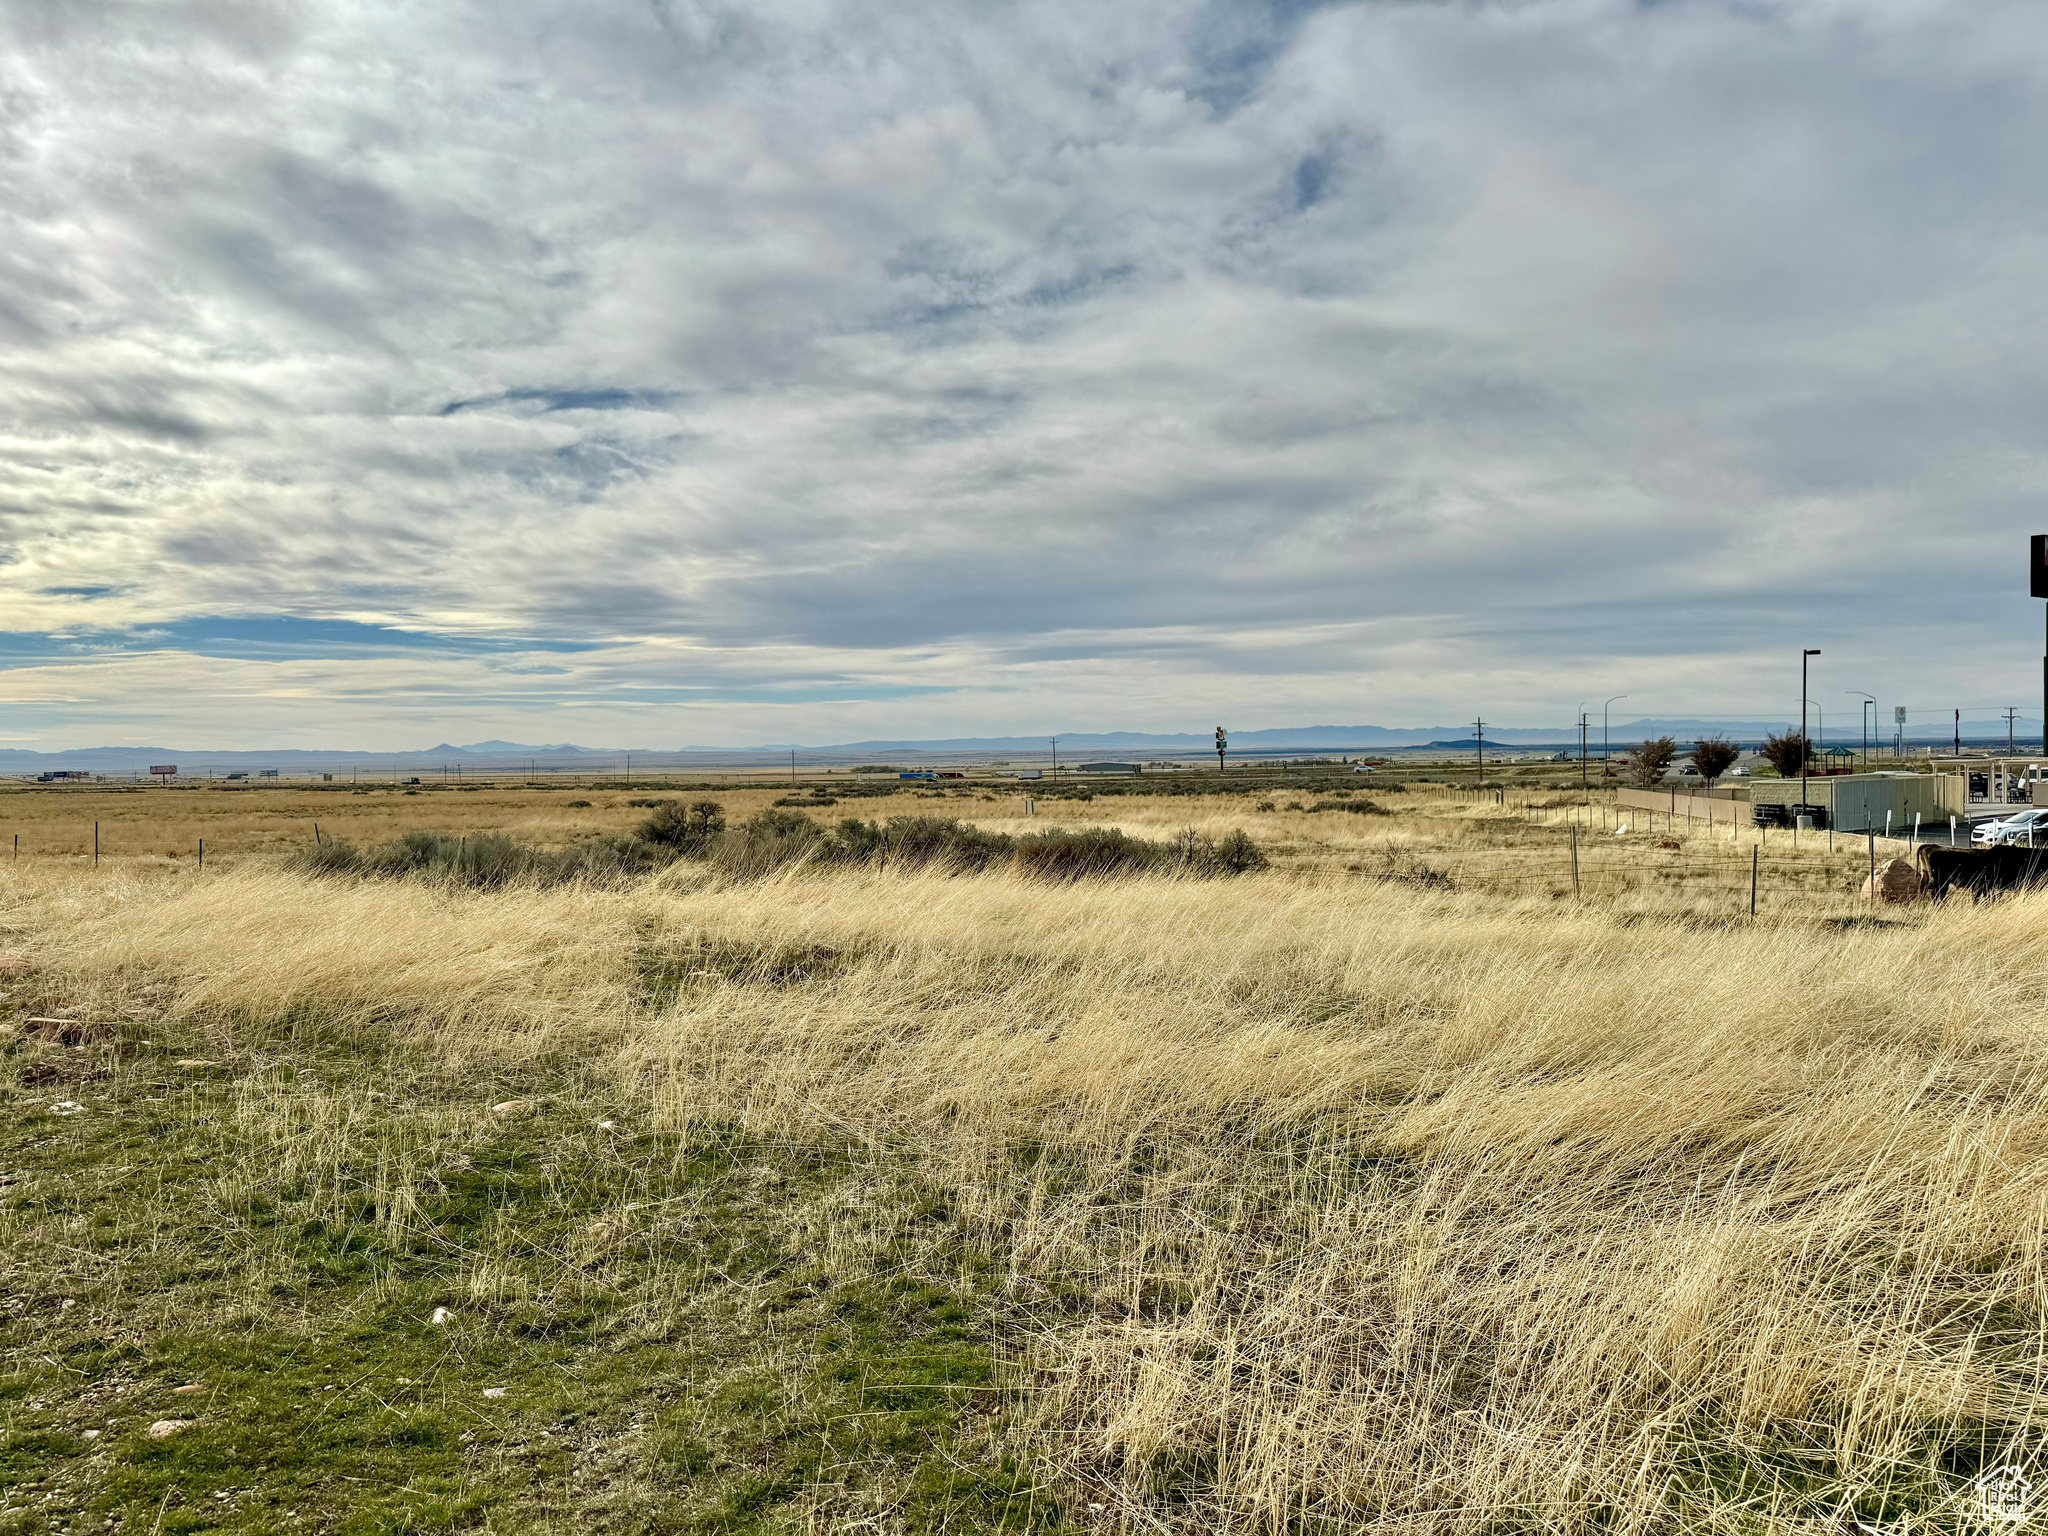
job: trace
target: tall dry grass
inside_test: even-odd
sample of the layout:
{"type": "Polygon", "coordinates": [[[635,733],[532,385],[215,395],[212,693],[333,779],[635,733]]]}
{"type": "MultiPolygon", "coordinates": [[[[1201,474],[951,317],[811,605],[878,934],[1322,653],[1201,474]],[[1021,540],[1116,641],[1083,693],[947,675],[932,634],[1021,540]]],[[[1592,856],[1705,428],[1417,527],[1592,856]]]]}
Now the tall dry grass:
{"type": "Polygon", "coordinates": [[[231,1032],[287,1017],[416,1037],[447,1053],[600,1051],[661,1119],[913,1150],[1010,1274],[1038,1444],[1056,1475],[1130,1528],[1792,1529],[1855,1513],[1907,1529],[1945,1525],[1976,1466],[2036,1455],[2048,1288],[2048,975],[2039,946],[2048,899],[1918,911],[1871,928],[1790,916],[1755,925],[1311,876],[1044,886],[1010,878],[818,871],[729,886],[683,871],[632,890],[457,894],[417,885],[334,885],[249,867],[208,885],[113,875],[99,887],[32,872],[0,888],[23,947],[110,994],[149,981],[176,1012],[231,1032]]]}

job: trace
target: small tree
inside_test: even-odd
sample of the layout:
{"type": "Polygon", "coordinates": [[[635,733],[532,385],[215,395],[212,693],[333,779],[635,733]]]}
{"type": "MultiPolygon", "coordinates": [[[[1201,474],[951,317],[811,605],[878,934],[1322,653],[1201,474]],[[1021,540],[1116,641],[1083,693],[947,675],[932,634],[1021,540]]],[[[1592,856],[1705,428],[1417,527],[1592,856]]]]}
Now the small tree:
{"type": "Polygon", "coordinates": [[[1738,749],[1723,738],[1715,737],[1696,741],[1692,753],[1692,763],[1706,783],[1712,784],[1735,763],[1739,755],[1738,749]]]}
{"type": "Polygon", "coordinates": [[[1761,755],[1785,778],[1797,777],[1812,757],[1811,740],[1801,731],[1788,731],[1782,734],[1773,734],[1767,737],[1761,749],[1761,755]]]}
{"type": "Polygon", "coordinates": [[[694,855],[703,851],[712,834],[724,829],[725,823],[720,804],[708,800],[696,802],[686,809],[674,800],[663,800],[656,803],[652,814],[637,828],[637,836],[646,841],[694,855]]]}
{"type": "Polygon", "coordinates": [[[1676,755],[1676,744],[1669,735],[1644,741],[1633,754],[1631,766],[1632,777],[1638,786],[1648,788],[1660,784],[1676,755]]]}

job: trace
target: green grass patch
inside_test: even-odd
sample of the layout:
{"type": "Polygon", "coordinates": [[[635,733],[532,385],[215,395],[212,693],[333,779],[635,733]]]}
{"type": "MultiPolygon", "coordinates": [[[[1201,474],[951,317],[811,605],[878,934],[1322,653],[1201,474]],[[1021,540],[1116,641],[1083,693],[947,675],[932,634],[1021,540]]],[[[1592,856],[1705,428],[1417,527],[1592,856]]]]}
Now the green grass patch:
{"type": "Polygon", "coordinates": [[[397,1051],[274,1030],[256,1055],[178,1067],[219,1051],[153,1022],[71,1046],[17,1043],[5,1059],[0,1195],[10,1306],[0,1318],[0,1533],[86,1530],[391,1533],[441,1531],[745,1532],[854,1525],[905,1531],[1059,1530],[1064,1513],[1011,1458],[994,1282],[938,1193],[886,1157],[834,1147],[759,1146],[720,1126],[677,1136],[643,1125],[607,1082],[562,1061],[461,1075],[397,1051]]]}

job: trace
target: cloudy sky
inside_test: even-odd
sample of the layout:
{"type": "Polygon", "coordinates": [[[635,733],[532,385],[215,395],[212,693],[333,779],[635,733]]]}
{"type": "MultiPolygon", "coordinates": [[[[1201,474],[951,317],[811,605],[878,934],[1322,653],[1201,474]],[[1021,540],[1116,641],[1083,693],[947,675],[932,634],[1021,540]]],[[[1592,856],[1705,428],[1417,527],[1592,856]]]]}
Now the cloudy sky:
{"type": "Polygon", "coordinates": [[[2025,535],[2048,530],[2048,14],[2036,0],[1540,0],[1332,4],[1303,0],[432,0],[0,0],[0,744],[411,745],[490,738],[660,745],[1344,722],[1553,724],[1622,691],[1632,712],[1770,718],[1796,708],[1799,647],[1822,646],[1814,689],[1848,713],[1852,686],[1926,713],[2040,707],[2041,605],[2024,594],[2025,535]]]}

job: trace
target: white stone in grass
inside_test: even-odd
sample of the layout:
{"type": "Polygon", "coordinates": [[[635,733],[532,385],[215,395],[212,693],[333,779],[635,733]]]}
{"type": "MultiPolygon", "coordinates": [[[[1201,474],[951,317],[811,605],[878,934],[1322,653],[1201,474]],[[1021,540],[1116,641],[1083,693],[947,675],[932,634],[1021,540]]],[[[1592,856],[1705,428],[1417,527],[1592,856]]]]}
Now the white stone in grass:
{"type": "Polygon", "coordinates": [[[487,1398],[497,1399],[505,1397],[507,1389],[503,1387],[482,1388],[482,1395],[487,1398]]]}
{"type": "Polygon", "coordinates": [[[435,1308],[429,1319],[430,1324],[437,1326],[444,1325],[454,1320],[455,1314],[449,1307],[440,1306],[435,1308]]]}
{"type": "Polygon", "coordinates": [[[175,1065],[182,1069],[201,1069],[219,1065],[217,1060],[202,1058],[185,1058],[176,1060],[175,1065]]]}
{"type": "Polygon", "coordinates": [[[94,1440],[100,1437],[103,1433],[102,1429],[95,1428],[91,1428],[80,1431],[81,1438],[85,1440],[94,1440]]]}
{"type": "Polygon", "coordinates": [[[516,1099],[501,1102],[490,1106],[489,1113],[497,1118],[511,1118],[529,1113],[536,1107],[533,1101],[516,1099]]]}
{"type": "Polygon", "coordinates": [[[611,1120],[608,1119],[596,1121],[596,1128],[609,1131],[615,1128],[615,1123],[611,1120]]]}
{"type": "Polygon", "coordinates": [[[51,1106],[51,1113],[62,1116],[74,1115],[83,1111],[84,1107],[80,1102],[68,1100],[56,1101],[51,1106]]]}
{"type": "Polygon", "coordinates": [[[194,1421],[167,1419],[154,1422],[147,1428],[147,1434],[152,1438],[161,1439],[170,1437],[189,1427],[194,1421]]]}

